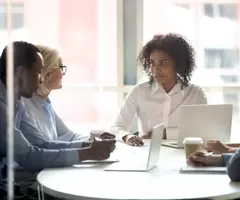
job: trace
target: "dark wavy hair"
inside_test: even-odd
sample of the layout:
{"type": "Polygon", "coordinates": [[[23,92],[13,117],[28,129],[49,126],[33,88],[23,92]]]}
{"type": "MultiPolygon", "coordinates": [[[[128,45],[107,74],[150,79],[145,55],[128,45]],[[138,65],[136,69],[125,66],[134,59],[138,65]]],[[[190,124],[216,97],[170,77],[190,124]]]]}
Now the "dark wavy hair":
{"type": "Polygon", "coordinates": [[[173,60],[175,64],[175,68],[178,75],[178,82],[180,82],[182,86],[182,88],[184,88],[188,86],[192,76],[193,70],[194,70],[196,66],[195,61],[195,52],[193,48],[184,37],[178,34],[170,33],[165,35],[161,34],[156,35],[144,46],[139,54],[138,58],[138,62],[142,65],[144,70],[148,76],[150,80],[150,85],[153,81],[153,77],[150,71],[150,55],[153,51],[157,50],[161,50],[168,54],[173,60]]]}

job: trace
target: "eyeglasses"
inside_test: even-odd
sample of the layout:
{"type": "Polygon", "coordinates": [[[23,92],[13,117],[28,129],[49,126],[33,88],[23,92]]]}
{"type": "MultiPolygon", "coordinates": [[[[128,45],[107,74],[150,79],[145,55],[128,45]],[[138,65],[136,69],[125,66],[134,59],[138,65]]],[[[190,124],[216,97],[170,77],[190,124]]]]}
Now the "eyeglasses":
{"type": "Polygon", "coordinates": [[[63,65],[59,66],[59,67],[63,75],[65,75],[67,70],[67,67],[63,65]]]}

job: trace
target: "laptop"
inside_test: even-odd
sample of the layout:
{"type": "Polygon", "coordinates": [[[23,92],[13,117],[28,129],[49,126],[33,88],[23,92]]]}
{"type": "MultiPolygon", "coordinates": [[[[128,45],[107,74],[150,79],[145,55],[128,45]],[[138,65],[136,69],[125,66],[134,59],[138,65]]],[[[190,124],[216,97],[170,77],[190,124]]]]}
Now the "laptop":
{"type": "Polygon", "coordinates": [[[130,160],[133,162],[125,162],[120,160],[119,162],[111,164],[111,165],[106,168],[105,167],[105,171],[131,171],[142,172],[146,172],[154,168],[157,164],[158,163],[160,150],[162,139],[164,129],[164,125],[163,123],[153,127],[152,132],[152,138],[150,144],[147,160],[144,160],[143,157],[140,161],[139,155],[138,159],[134,160],[135,159],[130,160]]]}
{"type": "Polygon", "coordinates": [[[184,138],[189,137],[202,137],[204,144],[210,140],[218,140],[224,143],[230,142],[232,119],[233,106],[230,104],[221,104],[217,105],[184,105],[180,107],[179,124],[179,132],[178,139],[174,141],[170,141],[166,140],[161,145],[176,148],[183,148],[183,142],[184,138]]]}

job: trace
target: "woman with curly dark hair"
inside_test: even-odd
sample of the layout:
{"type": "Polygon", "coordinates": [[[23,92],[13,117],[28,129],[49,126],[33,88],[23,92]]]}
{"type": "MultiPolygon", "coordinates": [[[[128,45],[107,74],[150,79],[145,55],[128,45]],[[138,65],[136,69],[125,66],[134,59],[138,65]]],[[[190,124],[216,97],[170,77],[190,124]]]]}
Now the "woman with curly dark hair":
{"type": "MultiPolygon", "coordinates": [[[[193,72],[196,66],[195,61],[195,53],[192,47],[183,36],[176,34],[170,33],[165,35],[162,34],[156,35],[143,47],[139,55],[138,60],[143,67],[143,69],[149,77],[149,81],[139,84],[137,84],[127,96],[114,125],[111,130],[122,138],[127,144],[137,146],[144,144],[141,139],[150,137],[149,132],[154,125],[164,122],[166,129],[177,128],[180,108],[181,105],[206,104],[207,100],[205,93],[199,86],[190,83],[193,72]],[[139,125],[141,137],[139,137],[129,133],[129,129],[131,126],[135,114],[137,114],[139,125]]],[[[167,131],[166,135],[168,139],[177,139],[177,131],[172,134],[167,131]]]]}

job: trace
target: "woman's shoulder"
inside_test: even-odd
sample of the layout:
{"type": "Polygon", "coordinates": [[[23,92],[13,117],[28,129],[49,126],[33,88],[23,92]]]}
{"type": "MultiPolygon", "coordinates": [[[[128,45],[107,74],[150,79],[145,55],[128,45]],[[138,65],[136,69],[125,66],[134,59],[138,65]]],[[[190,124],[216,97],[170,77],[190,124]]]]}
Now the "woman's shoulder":
{"type": "Polygon", "coordinates": [[[195,84],[190,84],[184,89],[186,89],[192,92],[204,91],[203,87],[200,86],[195,84]]]}
{"type": "Polygon", "coordinates": [[[142,82],[140,83],[135,84],[137,85],[132,86],[132,87],[126,97],[126,99],[130,98],[134,99],[138,99],[140,97],[138,96],[144,95],[147,93],[145,92],[149,90],[150,92],[149,86],[150,86],[149,82],[142,82]]]}
{"type": "MultiPolygon", "coordinates": [[[[188,95],[189,95],[195,98],[200,99],[207,99],[207,96],[205,91],[204,88],[198,85],[194,84],[190,84],[187,88],[188,88],[188,95]]],[[[205,103],[205,100],[204,101],[205,103]]]]}
{"type": "Polygon", "coordinates": [[[201,86],[193,84],[191,84],[188,86],[189,92],[189,96],[191,96],[194,100],[195,98],[195,103],[198,104],[207,104],[208,101],[206,92],[205,91],[201,86]]]}
{"type": "Polygon", "coordinates": [[[138,84],[134,85],[132,90],[141,90],[139,91],[149,89],[151,86],[150,82],[148,81],[143,81],[145,82],[136,83],[138,84]]]}
{"type": "Polygon", "coordinates": [[[24,105],[24,106],[28,107],[33,105],[33,100],[34,99],[30,98],[21,97],[21,101],[24,105]]]}
{"type": "Polygon", "coordinates": [[[38,110],[38,105],[36,105],[36,104],[33,99],[34,98],[26,98],[22,97],[21,100],[23,105],[29,114],[31,115],[36,112],[38,112],[39,108],[38,110]]]}

